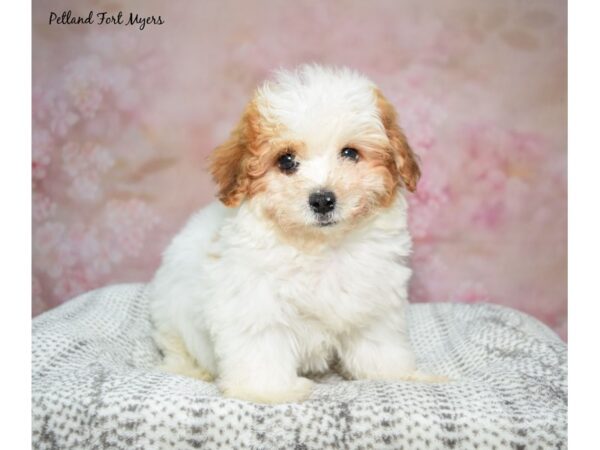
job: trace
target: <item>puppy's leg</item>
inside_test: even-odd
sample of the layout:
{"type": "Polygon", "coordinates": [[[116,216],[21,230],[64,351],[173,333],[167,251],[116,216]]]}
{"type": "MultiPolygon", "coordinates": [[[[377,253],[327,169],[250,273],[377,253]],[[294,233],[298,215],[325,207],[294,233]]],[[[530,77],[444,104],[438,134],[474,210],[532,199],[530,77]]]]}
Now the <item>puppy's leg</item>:
{"type": "Polygon", "coordinates": [[[199,366],[196,360],[190,354],[183,340],[178,334],[174,333],[163,332],[157,331],[154,337],[157,344],[164,354],[163,362],[159,367],[162,371],[199,379],[205,381],[214,381],[214,375],[208,370],[199,366]]]}
{"type": "Polygon", "coordinates": [[[290,334],[282,326],[272,326],[251,334],[240,333],[222,334],[216,338],[216,352],[219,362],[219,376],[218,384],[225,396],[261,403],[279,403],[296,402],[308,398],[312,390],[313,382],[297,375],[297,368],[298,364],[290,334]]]}
{"type": "Polygon", "coordinates": [[[398,380],[426,382],[444,382],[448,380],[444,377],[427,374],[417,370],[415,358],[406,330],[403,318],[393,317],[373,324],[365,329],[347,336],[341,341],[340,358],[342,370],[345,375],[355,379],[368,379],[394,381],[398,380]]]}

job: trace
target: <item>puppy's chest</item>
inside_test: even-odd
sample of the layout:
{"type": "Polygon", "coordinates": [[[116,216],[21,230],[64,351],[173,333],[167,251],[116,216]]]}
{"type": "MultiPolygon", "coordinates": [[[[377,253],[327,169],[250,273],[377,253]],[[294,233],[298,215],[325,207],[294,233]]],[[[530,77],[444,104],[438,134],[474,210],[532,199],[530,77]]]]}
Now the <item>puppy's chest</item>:
{"type": "Polygon", "coordinates": [[[333,251],[324,255],[310,256],[296,256],[273,270],[278,299],[284,307],[289,306],[293,307],[300,317],[315,321],[332,330],[342,330],[352,326],[357,326],[395,306],[406,296],[406,285],[411,271],[397,262],[390,251],[364,250],[360,249],[333,251]]]}

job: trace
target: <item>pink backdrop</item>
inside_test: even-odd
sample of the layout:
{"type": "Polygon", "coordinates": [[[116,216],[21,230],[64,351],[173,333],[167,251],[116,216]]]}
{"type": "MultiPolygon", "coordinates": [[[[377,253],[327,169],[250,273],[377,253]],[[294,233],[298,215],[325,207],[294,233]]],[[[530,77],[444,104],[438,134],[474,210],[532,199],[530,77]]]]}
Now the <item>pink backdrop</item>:
{"type": "Polygon", "coordinates": [[[313,61],[354,67],[372,77],[395,105],[410,141],[422,160],[424,176],[416,194],[411,196],[411,226],[415,239],[413,301],[494,302],[514,307],[540,318],[567,339],[566,245],[566,2],[560,0],[484,2],[480,0],[446,1],[211,1],[193,2],[119,1],[33,1],[33,314],[37,314],[87,290],[110,283],[148,280],[158,265],[160,252],[191,213],[212,199],[215,191],[205,167],[205,156],[226,136],[255,85],[275,68],[313,61]],[[102,11],[162,15],[164,25],[147,25],[144,30],[124,25],[48,25],[49,14],[69,9],[79,15],[102,11]]]}

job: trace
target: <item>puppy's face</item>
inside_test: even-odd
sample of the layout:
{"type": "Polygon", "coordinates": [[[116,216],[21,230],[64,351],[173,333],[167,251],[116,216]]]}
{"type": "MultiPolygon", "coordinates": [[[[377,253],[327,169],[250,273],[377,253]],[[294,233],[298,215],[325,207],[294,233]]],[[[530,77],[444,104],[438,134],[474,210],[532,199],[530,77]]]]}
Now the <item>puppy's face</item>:
{"type": "Polygon", "coordinates": [[[401,184],[413,192],[420,174],[414,155],[396,122],[396,113],[391,105],[371,82],[354,72],[303,65],[297,72],[281,72],[275,81],[266,83],[258,89],[228,141],[216,149],[212,157],[212,173],[220,188],[219,199],[228,206],[236,206],[242,201],[248,201],[280,230],[286,233],[326,234],[345,231],[390,205],[401,184]]]}

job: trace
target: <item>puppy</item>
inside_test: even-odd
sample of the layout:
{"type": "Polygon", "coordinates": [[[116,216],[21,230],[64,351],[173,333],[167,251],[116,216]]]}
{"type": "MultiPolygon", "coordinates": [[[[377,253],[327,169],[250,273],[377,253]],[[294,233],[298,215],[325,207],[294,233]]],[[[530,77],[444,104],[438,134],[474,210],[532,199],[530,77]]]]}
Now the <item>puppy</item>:
{"type": "Polygon", "coordinates": [[[411,250],[404,190],[414,191],[420,174],[416,158],[397,123],[396,111],[372,82],[352,70],[306,65],[294,71],[283,71],[257,89],[228,140],[212,153],[211,172],[219,188],[219,200],[198,212],[172,241],[150,286],[152,319],[156,327],[156,341],[164,354],[164,370],[205,380],[216,379],[225,396],[265,403],[300,401],[309,397],[313,383],[301,374],[325,372],[334,360],[344,376],[356,379],[434,381],[438,378],[417,372],[406,325],[407,287],[412,272],[406,263],[411,250]]]}

